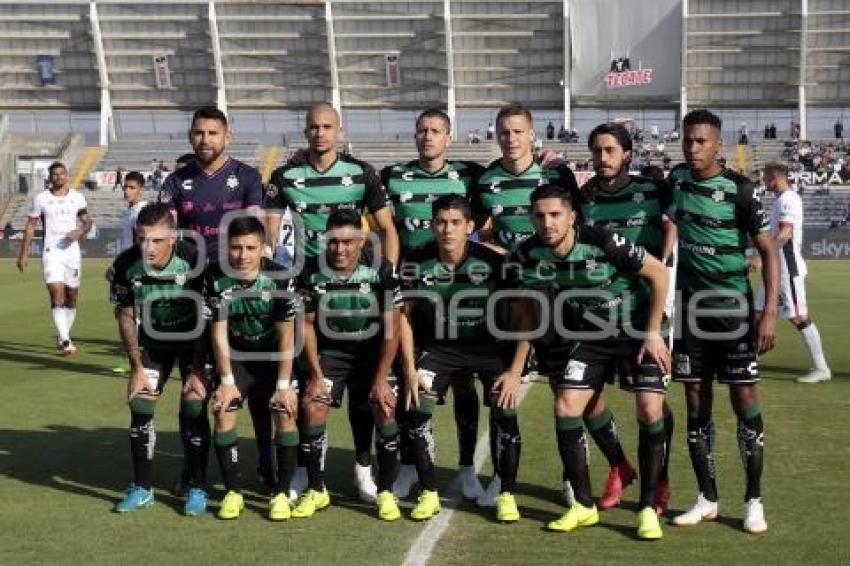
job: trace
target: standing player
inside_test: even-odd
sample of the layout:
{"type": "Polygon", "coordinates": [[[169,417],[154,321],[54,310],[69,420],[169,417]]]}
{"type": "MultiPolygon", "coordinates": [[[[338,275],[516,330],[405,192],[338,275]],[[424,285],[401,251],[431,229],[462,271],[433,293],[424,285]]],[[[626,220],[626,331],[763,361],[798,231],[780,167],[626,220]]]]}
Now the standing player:
{"type": "MultiPolygon", "coordinates": [[[[780,163],[770,163],[764,169],[763,180],[766,188],[777,196],[772,204],[770,221],[771,233],[776,242],[777,247],[780,251],[780,279],[779,302],[782,316],[793,323],[801,333],[803,340],[815,367],[809,373],[796,379],[800,383],[818,383],[831,379],[831,372],[824,355],[820,335],[817,328],[808,316],[805,286],[807,267],[801,252],[803,240],[803,211],[801,197],[789,187],[787,166],[780,163]]],[[[756,298],[756,309],[758,318],[764,309],[765,291],[763,284],[756,298]]]]}
{"type": "Polygon", "coordinates": [[[215,449],[226,491],[217,516],[222,519],[237,519],[244,508],[244,500],[240,490],[237,421],[238,411],[244,399],[251,397],[276,407],[274,420],[277,463],[277,483],[271,487],[269,518],[277,521],[290,519],[289,483],[296,464],[298,440],[296,421],[298,403],[292,380],[295,304],[294,286],[291,279],[284,279],[285,269],[263,257],[265,238],[263,223],[256,217],[248,216],[234,219],[227,228],[227,248],[229,271],[219,264],[210,264],[207,271],[206,293],[212,314],[211,333],[219,384],[214,394],[215,426],[215,449]]]}
{"type": "Polygon", "coordinates": [[[140,210],[148,203],[143,199],[145,186],[144,176],[140,173],[136,171],[131,171],[125,175],[122,186],[124,201],[128,207],[123,211],[121,219],[121,233],[119,245],[120,253],[133,246],[135,242],[135,231],[136,223],[140,210]]]}
{"type": "Polygon", "coordinates": [[[193,245],[177,240],[174,219],[165,204],[151,204],[139,212],[137,234],[139,243],[120,254],[112,266],[111,301],[115,306],[120,335],[130,363],[128,399],[131,414],[130,441],[135,481],[115,508],[116,512],[129,512],[153,504],[152,471],[156,436],[153,421],[156,403],[173,368],[177,365],[183,384],[180,406],[180,429],[185,432],[184,463],[189,487],[184,508],[185,516],[201,515],[206,507],[206,468],[210,434],[206,410],[207,383],[204,368],[205,342],[202,336],[204,322],[200,317],[203,266],[193,245]]]}
{"type": "MultiPolygon", "coordinates": [[[[262,204],[262,183],[260,174],[256,169],[227,155],[226,151],[232,137],[227,118],[217,107],[208,106],[200,108],[193,114],[188,135],[194,154],[194,160],[170,174],[164,183],[159,196],[160,202],[168,203],[176,217],[178,228],[194,232],[201,240],[207,261],[219,260],[219,244],[225,233],[226,227],[221,225],[226,213],[239,209],[259,211],[262,204]]],[[[272,444],[271,416],[266,400],[248,398],[259,455],[260,473],[267,486],[275,486],[272,444]]],[[[183,491],[178,484],[175,491],[183,491]]]]}
{"type": "Polygon", "coordinates": [[[57,332],[57,349],[61,355],[72,355],[77,351],[71,339],[70,334],[76,315],[76,308],[81,276],[81,256],[79,241],[92,227],[92,220],[87,210],[86,200],[80,192],[71,189],[67,169],[62,162],[54,162],[48,167],[50,190],[35,195],[27,214],[28,218],[17,265],[22,274],[28,265],[30,248],[36,227],[41,220],[44,231],[42,261],[44,278],[50,298],[52,318],[57,332]]]}
{"type": "Polygon", "coordinates": [[[746,509],[743,527],[747,532],[758,533],[767,530],[760,490],[764,451],[764,428],[756,387],[759,378],[758,355],[772,349],[775,339],[779,269],[775,243],[768,231],[769,223],[751,181],[720,166],[717,160],[721,147],[721,119],[707,110],[694,110],[684,117],[682,143],[686,163],[673,169],[668,179],[673,191],[673,204],[668,216],[677,223],[679,238],[677,291],[681,296],[681,336],[674,345],[673,379],[685,383],[688,420],[688,447],[700,492],[694,505],[672,521],[678,526],[694,525],[705,519],[714,519],[718,512],[714,451],[714,428],[712,413],[714,379],[729,385],[731,403],[738,420],[738,439],[746,474],[746,509]],[[765,308],[757,326],[754,318],[752,294],[747,272],[745,250],[750,237],[760,254],[763,264],[762,275],[765,286],[765,308]]]}
{"type": "MultiPolygon", "coordinates": [[[[667,272],[664,266],[643,248],[617,234],[595,226],[577,226],[575,209],[569,191],[555,185],[544,185],[534,191],[531,197],[536,235],[521,244],[513,259],[521,266],[520,281],[523,287],[539,290],[555,301],[540,307],[560,309],[549,311],[555,324],[544,339],[535,343],[539,364],[550,379],[555,396],[554,408],[557,440],[565,475],[572,485],[575,500],[565,515],[547,525],[550,530],[566,532],[598,523],[598,513],[591,496],[583,416],[588,403],[597,396],[610,376],[620,374],[622,384],[635,393],[636,411],[640,430],[638,454],[641,482],[637,534],[642,539],[661,539],[662,531],[654,506],[657,485],[663,463],[665,438],[662,411],[670,360],[668,349],[660,333],[667,287],[667,272]],[[639,283],[641,278],[649,282],[649,289],[639,283]]],[[[520,309],[525,314],[533,309],[520,309]]]]}
{"type": "Polygon", "coordinates": [[[453,381],[472,381],[476,374],[484,385],[486,403],[490,406],[490,426],[495,431],[496,445],[492,451],[494,468],[501,484],[501,491],[496,500],[496,518],[503,523],[517,521],[520,517],[514,497],[521,442],[516,411],[516,393],[529,348],[527,341],[516,346],[497,339],[489,333],[487,300],[493,293],[505,287],[504,256],[482,244],[469,241],[474,225],[470,203],[465,197],[454,194],[440,196],[433,204],[433,218],[430,222],[436,240],[405,253],[400,273],[406,289],[413,292],[406,297],[402,323],[401,346],[408,396],[413,405],[408,415],[407,433],[411,439],[416,468],[423,489],[410,516],[416,520],[427,520],[440,511],[434,465],[434,441],[431,422],[436,403],[453,381]]]}
{"type": "MultiPolygon", "coordinates": [[[[475,162],[447,161],[447,151],[451,142],[451,122],[447,114],[440,109],[428,109],[421,113],[416,120],[415,140],[419,156],[417,160],[386,167],[381,172],[381,180],[393,205],[393,213],[403,253],[434,240],[432,228],[432,205],[439,197],[449,194],[468,196],[483,168],[475,162]]],[[[459,479],[463,496],[467,499],[478,499],[484,491],[475,473],[473,459],[477,437],[479,414],[479,399],[472,379],[464,379],[451,382],[454,395],[454,411],[459,449],[459,479]]],[[[401,450],[402,465],[393,490],[398,497],[406,497],[416,482],[417,477],[407,436],[402,429],[401,450]]],[[[399,422],[403,430],[406,419],[400,416],[399,422]]]]}
{"type": "Polygon", "coordinates": [[[397,502],[391,490],[398,468],[398,429],[395,418],[397,386],[390,372],[399,342],[398,333],[401,304],[401,293],[394,267],[388,260],[363,252],[366,240],[359,210],[341,209],[330,214],[324,240],[328,246],[321,256],[310,259],[299,277],[299,287],[305,302],[304,348],[307,376],[302,384],[304,419],[300,440],[306,461],[309,485],[292,511],[292,517],[308,518],[331,503],[323,478],[323,454],[327,446],[325,425],[330,408],[340,406],[344,391],[348,388],[349,400],[357,406],[371,406],[374,415],[368,421],[377,427],[376,448],[378,465],[377,510],[379,519],[391,521],[401,518],[397,502]]]}
{"type": "MultiPolygon", "coordinates": [[[[397,263],[399,255],[398,237],[385,191],[377,174],[371,166],[350,156],[337,153],[337,146],[341,135],[339,114],[329,103],[320,103],[313,106],[307,114],[304,132],[308,145],[307,155],[277,169],[272,173],[266,196],[268,245],[273,250],[277,249],[281,220],[286,208],[291,212],[295,230],[295,266],[302,260],[318,257],[324,250],[324,236],[327,220],[332,212],[343,209],[355,210],[359,213],[368,210],[375,218],[382,245],[381,253],[390,263],[397,263]]],[[[361,499],[370,502],[374,501],[376,489],[371,470],[371,455],[372,425],[367,422],[372,411],[367,405],[361,406],[352,405],[349,399],[349,417],[355,442],[355,480],[361,499]]],[[[300,477],[294,483],[301,487],[300,477]]]]}
{"type": "MultiPolygon", "coordinates": [[[[666,265],[676,246],[676,226],[663,216],[670,204],[670,192],[664,182],[640,176],[631,176],[629,172],[632,148],[631,136],[624,126],[616,123],[605,123],[594,128],[588,136],[588,146],[591,151],[596,175],[583,185],[577,196],[577,206],[584,224],[599,226],[624,237],[643,248],[666,265]]],[[[617,435],[612,412],[608,409],[601,397],[590,401],[584,422],[598,446],[602,448],[610,467],[607,484],[598,504],[603,510],[619,504],[623,489],[636,477],[636,473],[625,457],[617,435]]],[[[664,423],[666,438],[665,460],[656,494],[656,510],[663,516],[666,512],[669,496],[669,478],[668,474],[669,452],[674,424],[673,415],[665,399],[664,408],[664,423]]]]}

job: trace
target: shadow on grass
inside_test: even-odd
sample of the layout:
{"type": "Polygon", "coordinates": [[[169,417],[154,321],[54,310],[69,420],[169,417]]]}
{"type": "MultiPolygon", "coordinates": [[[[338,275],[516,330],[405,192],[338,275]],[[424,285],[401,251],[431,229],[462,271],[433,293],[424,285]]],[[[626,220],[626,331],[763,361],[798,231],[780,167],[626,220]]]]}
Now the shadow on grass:
{"type": "Polygon", "coordinates": [[[58,370],[96,375],[115,376],[106,364],[95,364],[82,362],[70,357],[65,357],[58,355],[55,348],[30,344],[5,341],[0,341],[0,361],[6,361],[22,365],[28,370],[58,370]]]}

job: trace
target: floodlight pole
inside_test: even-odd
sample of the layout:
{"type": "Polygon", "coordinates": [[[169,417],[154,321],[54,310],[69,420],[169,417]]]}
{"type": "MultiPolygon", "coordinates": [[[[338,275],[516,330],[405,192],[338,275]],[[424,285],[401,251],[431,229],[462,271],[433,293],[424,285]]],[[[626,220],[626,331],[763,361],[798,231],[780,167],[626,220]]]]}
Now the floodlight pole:
{"type": "Polygon", "coordinates": [[[569,0],[563,0],[563,41],[564,63],[562,87],[563,87],[563,123],[565,129],[571,130],[571,44],[570,23],[569,0]]]}
{"type": "Polygon", "coordinates": [[[800,134],[799,138],[802,140],[808,139],[807,128],[807,105],[806,92],[807,68],[808,19],[809,13],[808,0],[801,0],[801,29],[800,52],[800,67],[798,93],[798,103],[800,134]]]}
{"type": "Polygon", "coordinates": [[[217,22],[217,14],[214,0],[208,1],[208,17],[209,27],[214,63],[217,92],[217,107],[227,115],[227,104],[222,56],[220,38],[217,22]]]}
{"type": "Polygon", "coordinates": [[[97,62],[101,94],[100,101],[100,118],[99,145],[106,147],[110,141],[117,139],[114,122],[113,112],[109,87],[109,79],[102,34],[99,22],[99,16],[96,2],[91,1],[89,5],[89,18],[97,62]]]}
{"type": "Polygon", "coordinates": [[[454,65],[454,57],[452,29],[450,0],[443,0],[443,13],[445,42],[447,73],[447,113],[451,122],[451,136],[456,139],[456,99],[454,65]]]}
{"type": "Polygon", "coordinates": [[[680,90],[680,120],[684,118],[688,111],[688,91],[687,87],[688,81],[688,63],[687,59],[688,53],[688,43],[687,39],[689,11],[689,0],[682,0],[682,21],[681,25],[682,31],[681,45],[680,90]]]}
{"type": "Polygon", "coordinates": [[[336,53],[336,46],[334,29],[332,3],[329,1],[325,1],[325,11],[326,33],[328,46],[329,64],[332,88],[332,97],[331,104],[341,116],[341,100],[339,78],[336,53]]]}

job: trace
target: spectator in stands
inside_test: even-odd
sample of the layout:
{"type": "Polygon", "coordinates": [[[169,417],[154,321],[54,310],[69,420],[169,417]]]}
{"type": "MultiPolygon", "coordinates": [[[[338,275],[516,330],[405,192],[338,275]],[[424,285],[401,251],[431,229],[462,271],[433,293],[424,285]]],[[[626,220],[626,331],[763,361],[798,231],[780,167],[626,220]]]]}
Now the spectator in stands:
{"type": "Polygon", "coordinates": [[[843,139],[843,124],[840,119],[835,122],[834,127],[834,135],[836,139],[843,139]]]}
{"type": "Polygon", "coordinates": [[[549,121],[546,128],[546,136],[547,140],[553,140],[555,137],[555,128],[554,124],[550,121],[549,121]]]}
{"type": "Polygon", "coordinates": [[[800,135],[800,124],[792,120],[791,123],[790,133],[790,137],[793,139],[799,139],[800,135]]]}
{"type": "Polygon", "coordinates": [[[470,144],[474,143],[474,132],[473,130],[469,130],[467,134],[467,140],[468,144],[470,144]]]}
{"type": "Polygon", "coordinates": [[[491,121],[488,125],[486,132],[486,140],[493,140],[495,136],[495,127],[494,125],[491,121]]]}
{"type": "Polygon", "coordinates": [[[558,132],[557,137],[558,141],[565,143],[568,141],[568,133],[566,129],[563,124],[562,124],[558,132]]]}
{"type": "Polygon", "coordinates": [[[124,172],[122,166],[119,165],[116,170],[115,175],[115,180],[114,184],[112,188],[113,192],[122,187],[123,181],[124,172]]]}
{"type": "Polygon", "coordinates": [[[770,139],[770,125],[766,124],[764,128],[763,135],[763,139],[768,140],[766,139],[770,139]]]}
{"type": "Polygon", "coordinates": [[[659,138],[660,132],[659,128],[657,124],[652,124],[650,128],[650,133],[651,137],[653,140],[657,140],[659,138]]]}
{"type": "Polygon", "coordinates": [[[748,145],[748,128],[746,122],[742,122],[739,131],[739,142],[738,140],[739,145],[748,145]]]}

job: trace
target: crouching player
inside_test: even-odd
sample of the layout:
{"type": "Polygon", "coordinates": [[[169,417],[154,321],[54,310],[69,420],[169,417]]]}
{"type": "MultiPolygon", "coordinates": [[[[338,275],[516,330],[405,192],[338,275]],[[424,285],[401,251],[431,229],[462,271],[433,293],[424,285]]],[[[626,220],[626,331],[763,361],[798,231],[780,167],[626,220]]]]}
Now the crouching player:
{"type": "Polygon", "coordinates": [[[391,521],[401,518],[397,502],[391,490],[398,471],[398,427],[394,418],[397,393],[395,377],[390,376],[391,366],[398,348],[398,329],[401,305],[401,292],[397,276],[389,262],[364,253],[365,238],[360,213],[350,209],[338,209],[329,216],[325,235],[326,249],[324,253],[308,260],[299,278],[298,287],[304,301],[304,357],[307,375],[302,385],[304,416],[301,431],[301,450],[307,457],[308,489],[302,494],[292,512],[293,517],[308,518],[331,503],[324,481],[322,463],[326,442],[325,428],[330,407],[339,407],[346,388],[354,403],[370,402],[377,434],[375,442],[378,462],[377,510],[380,520],[391,521]]]}
{"type": "Polygon", "coordinates": [[[486,402],[490,407],[490,426],[494,440],[492,453],[495,471],[501,482],[501,492],[496,499],[497,519],[503,522],[517,521],[520,517],[513,494],[520,455],[521,442],[516,413],[518,387],[530,344],[521,341],[518,346],[495,339],[488,324],[488,312],[497,312],[499,308],[487,309],[488,298],[504,286],[504,256],[481,244],[468,240],[474,226],[470,204],[464,196],[449,194],[434,201],[431,224],[436,240],[406,253],[400,272],[406,291],[404,315],[402,319],[401,346],[410,409],[407,429],[413,449],[415,463],[422,491],[410,517],[416,520],[427,520],[440,511],[434,465],[434,441],[431,422],[435,405],[453,381],[460,379],[472,380],[476,374],[483,383],[486,402]]]}
{"type": "Polygon", "coordinates": [[[110,296],[116,310],[120,335],[130,363],[130,372],[127,392],[131,415],[130,442],[134,476],[134,482],[114,509],[122,513],[153,505],[154,499],[152,488],[153,458],[156,437],[153,420],[156,403],[174,366],[178,367],[183,383],[179,416],[184,437],[184,458],[190,484],[183,512],[188,516],[201,515],[206,509],[205,479],[210,432],[206,408],[207,386],[203,363],[205,354],[202,316],[203,260],[198,258],[195,247],[177,239],[174,220],[169,207],[163,204],[152,204],[141,209],[137,221],[137,243],[119,255],[113,264],[110,296]]]}
{"type": "Polygon", "coordinates": [[[549,308],[558,336],[566,335],[573,341],[564,348],[535,347],[539,362],[552,381],[557,442],[565,473],[574,490],[575,501],[566,514],[548,524],[550,530],[566,532],[598,523],[598,512],[591,495],[583,415],[588,403],[612,376],[619,374],[622,386],[635,392],[636,411],[640,431],[638,453],[640,484],[640,496],[637,535],[643,539],[658,539],[663,535],[654,507],[656,491],[665,456],[665,435],[662,411],[669,371],[669,352],[660,332],[667,285],[667,269],[642,248],[621,236],[596,227],[576,225],[576,213],[570,193],[556,185],[543,185],[530,196],[536,235],[522,243],[513,258],[521,266],[520,275],[523,286],[546,291],[555,302],[543,306],[549,308]],[[650,293],[640,283],[641,278],[648,280],[650,293]]]}
{"type": "Polygon", "coordinates": [[[284,278],[284,268],[263,257],[264,229],[262,222],[255,217],[245,216],[234,219],[227,228],[229,270],[218,264],[212,264],[207,268],[205,293],[212,315],[211,330],[212,344],[218,375],[218,386],[214,394],[215,431],[214,444],[226,491],[218,512],[220,519],[237,519],[244,508],[243,496],[240,491],[237,421],[238,410],[248,396],[257,396],[270,404],[273,411],[277,464],[277,483],[272,490],[269,518],[277,521],[290,519],[289,483],[297,461],[298,432],[296,424],[297,398],[291,378],[297,301],[292,280],[284,278]]]}

